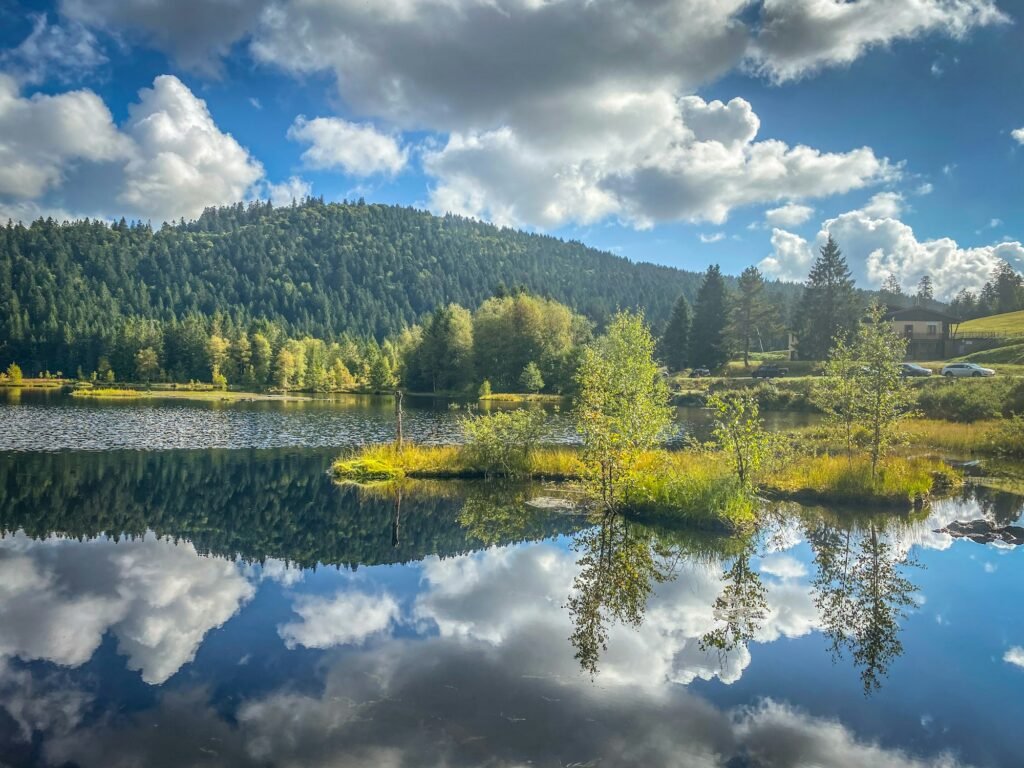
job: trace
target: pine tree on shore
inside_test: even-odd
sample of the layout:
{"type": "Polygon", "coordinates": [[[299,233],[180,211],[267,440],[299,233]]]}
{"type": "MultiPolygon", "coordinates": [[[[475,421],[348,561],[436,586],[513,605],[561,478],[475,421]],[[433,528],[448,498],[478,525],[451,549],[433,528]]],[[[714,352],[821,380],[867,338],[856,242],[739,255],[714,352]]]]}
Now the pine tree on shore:
{"type": "Polygon", "coordinates": [[[820,254],[811,269],[797,313],[795,326],[798,334],[798,353],[802,360],[822,360],[826,358],[835,338],[849,339],[857,325],[858,317],[858,303],[851,271],[837,243],[830,235],[825,245],[820,248],[820,254]]]}
{"type": "Polygon", "coordinates": [[[761,334],[768,335],[773,334],[778,324],[778,314],[776,308],[767,299],[764,294],[765,286],[763,275],[756,267],[750,266],[743,271],[738,280],[738,292],[735,299],[729,329],[730,333],[738,348],[742,353],[745,367],[749,366],[749,356],[752,340],[761,334]]]}
{"type": "Polygon", "coordinates": [[[664,361],[670,371],[678,371],[684,369],[688,362],[689,342],[691,323],[691,308],[685,296],[681,295],[674,306],[672,314],[661,340],[661,354],[664,361]]]}
{"type": "Polygon", "coordinates": [[[690,365],[716,368],[724,364],[729,358],[729,347],[727,335],[729,316],[728,300],[725,284],[718,265],[711,265],[707,271],[697,296],[690,336],[689,353],[689,361],[690,365]]]}

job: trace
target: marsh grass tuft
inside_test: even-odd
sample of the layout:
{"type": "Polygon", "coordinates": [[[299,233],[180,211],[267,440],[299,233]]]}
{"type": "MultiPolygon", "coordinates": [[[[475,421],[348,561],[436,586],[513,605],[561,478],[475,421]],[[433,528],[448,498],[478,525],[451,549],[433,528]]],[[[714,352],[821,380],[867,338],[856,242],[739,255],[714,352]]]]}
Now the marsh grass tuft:
{"type": "Polygon", "coordinates": [[[83,388],[81,389],[75,389],[71,394],[72,397],[83,398],[108,399],[134,399],[143,397],[143,393],[137,390],[118,388],[83,388]]]}
{"type": "Polygon", "coordinates": [[[704,451],[670,452],[656,451],[644,455],[639,462],[627,506],[631,513],[645,519],[680,522],[696,527],[741,530],[751,527],[756,519],[757,502],[732,473],[727,458],[721,453],[704,451]]]}
{"type": "Polygon", "coordinates": [[[861,456],[850,458],[844,456],[822,455],[797,458],[764,480],[763,487],[767,491],[793,499],[843,504],[852,503],[868,503],[905,506],[908,502],[921,503],[935,492],[958,486],[963,482],[960,474],[940,460],[932,458],[885,457],[879,461],[876,476],[872,479],[871,460],[867,457],[861,456]]]}
{"type": "MultiPolygon", "coordinates": [[[[494,477],[504,477],[500,471],[487,472],[485,467],[475,462],[473,452],[462,446],[429,446],[406,443],[401,451],[391,444],[373,445],[361,449],[351,456],[341,458],[333,464],[332,471],[338,479],[361,482],[364,474],[364,464],[371,465],[375,473],[388,473],[391,478],[403,477],[448,479],[494,477]]],[[[582,465],[577,450],[569,447],[543,446],[530,452],[526,466],[526,476],[539,479],[560,480],[576,480],[582,476],[582,465]]]]}

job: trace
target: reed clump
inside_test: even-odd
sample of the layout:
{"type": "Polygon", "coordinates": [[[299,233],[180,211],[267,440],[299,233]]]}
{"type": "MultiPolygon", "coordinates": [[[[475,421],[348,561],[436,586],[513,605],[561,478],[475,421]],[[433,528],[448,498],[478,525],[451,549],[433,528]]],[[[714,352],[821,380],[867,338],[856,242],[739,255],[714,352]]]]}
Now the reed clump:
{"type": "Polygon", "coordinates": [[[934,458],[889,456],[880,460],[876,472],[872,474],[870,458],[862,456],[825,455],[797,457],[762,480],[762,487],[766,492],[796,500],[843,504],[866,503],[904,506],[908,504],[920,505],[932,495],[959,486],[962,482],[962,476],[943,461],[934,458]]]}
{"type": "Polygon", "coordinates": [[[105,399],[132,399],[141,398],[144,394],[137,390],[120,388],[82,388],[73,390],[70,396],[80,398],[105,399]]]}
{"type": "Polygon", "coordinates": [[[676,452],[654,451],[642,456],[630,479],[627,503],[630,512],[640,517],[665,522],[670,521],[681,522],[694,527],[723,529],[733,531],[747,529],[755,524],[758,503],[755,497],[741,486],[724,455],[718,452],[704,451],[682,451],[676,452]]]}

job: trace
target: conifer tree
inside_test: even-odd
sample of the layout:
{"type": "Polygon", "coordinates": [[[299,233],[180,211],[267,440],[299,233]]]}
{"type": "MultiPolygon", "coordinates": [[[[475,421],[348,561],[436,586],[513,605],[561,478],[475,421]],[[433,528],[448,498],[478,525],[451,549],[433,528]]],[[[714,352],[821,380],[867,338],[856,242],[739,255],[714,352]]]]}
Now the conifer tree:
{"type": "Polygon", "coordinates": [[[729,317],[726,287],[718,265],[711,265],[708,269],[697,295],[690,337],[689,352],[689,363],[694,366],[703,366],[716,369],[729,359],[729,349],[727,331],[729,317]]]}
{"type": "Polygon", "coordinates": [[[820,254],[811,269],[797,313],[796,328],[798,335],[798,350],[800,358],[806,360],[821,360],[826,358],[835,338],[848,339],[858,324],[858,304],[851,272],[836,241],[829,235],[827,243],[820,248],[820,254]]]}
{"type": "Polygon", "coordinates": [[[765,286],[763,276],[755,266],[744,269],[738,280],[738,291],[734,303],[729,330],[732,337],[743,356],[744,367],[749,366],[749,354],[752,340],[762,335],[772,335],[778,324],[778,314],[776,309],[767,299],[764,292],[765,286]]]}
{"type": "Polygon", "coordinates": [[[684,295],[680,295],[674,307],[669,321],[661,340],[661,355],[670,372],[681,370],[687,366],[691,323],[691,308],[684,295]]]}
{"type": "Polygon", "coordinates": [[[915,299],[917,304],[924,305],[933,300],[934,296],[932,280],[928,274],[924,274],[921,278],[919,282],[915,299]]]}
{"type": "Polygon", "coordinates": [[[894,300],[904,295],[898,277],[893,273],[889,273],[883,282],[881,292],[887,300],[894,300]]]}
{"type": "Polygon", "coordinates": [[[984,287],[988,289],[991,283],[990,299],[989,303],[991,311],[998,313],[1003,313],[1015,311],[1021,307],[1021,289],[1024,282],[1019,274],[1005,261],[1000,261],[994,270],[990,282],[984,287]]]}

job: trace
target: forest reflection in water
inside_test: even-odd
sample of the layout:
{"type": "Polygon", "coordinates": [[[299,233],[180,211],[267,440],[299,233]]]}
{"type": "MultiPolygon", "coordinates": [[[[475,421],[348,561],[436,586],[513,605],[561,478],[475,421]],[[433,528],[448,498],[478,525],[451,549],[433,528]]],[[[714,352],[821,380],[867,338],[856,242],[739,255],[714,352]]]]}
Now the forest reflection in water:
{"type": "MultiPolygon", "coordinates": [[[[814,573],[809,584],[818,629],[835,661],[848,658],[858,669],[865,693],[879,689],[893,660],[902,653],[901,622],[914,603],[914,560],[905,541],[923,523],[894,516],[854,516],[789,505],[772,510],[763,529],[741,536],[653,527],[610,513],[591,516],[531,507],[526,501],[550,490],[525,484],[415,482],[366,488],[338,486],[328,478],[330,451],[265,450],[192,452],[53,454],[0,454],[0,528],[42,538],[54,533],[84,539],[102,535],[140,537],[151,531],[158,537],[189,540],[199,552],[257,563],[272,558],[303,569],[328,565],[350,567],[418,561],[429,555],[451,557],[494,546],[565,536],[575,557],[575,573],[562,603],[573,623],[569,641],[582,671],[597,677],[612,625],[640,629],[656,586],[692,576],[694,565],[717,571],[718,592],[707,607],[711,620],[698,637],[699,650],[716,654],[721,670],[758,638],[771,609],[761,574],[750,562],[773,550],[773,539],[796,527],[811,550],[814,573]]],[[[1008,494],[978,494],[980,511],[998,521],[1010,521],[1020,514],[1019,498],[1008,494]]]]}
{"type": "Polygon", "coordinates": [[[1024,630],[1021,620],[991,612],[1014,593],[1020,553],[954,540],[934,530],[963,515],[1008,523],[1020,516],[1021,496],[981,491],[935,505],[927,519],[860,516],[792,505],[774,509],[765,527],[740,538],[647,525],[618,516],[588,516],[527,505],[551,487],[481,483],[417,483],[361,489],[335,485],[327,471],[334,451],[270,450],[0,454],[0,710],[0,762],[103,765],[113,746],[139,764],[187,764],[199,747],[237,764],[306,764],[344,753],[383,763],[397,749],[407,764],[479,765],[499,755],[509,764],[669,764],[680,755],[715,754],[722,765],[830,765],[838,748],[856,756],[846,763],[922,767],[944,748],[966,746],[995,766],[1014,746],[1000,735],[1021,708],[1011,700],[1016,668],[1001,659],[1024,630]],[[971,610],[971,635],[953,634],[924,608],[924,593],[947,612],[971,610]],[[942,736],[923,744],[912,730],[931,717],[942,736]],[[967,717],[957,700],[936,693],[953,685],[964,691],[964,706],[986,714],[967,717]],[[909,761],[871,744],[876,739],[927,757],[909,761]],[[915,674],[913,657],[941,667],[935,678],[915,674]],[[966,568],[976,553],[993,571],[966,568]],[[793,732],[808,736],[794,753],[793,732]],[[821,739],[839,733],[839,746],[821,739]]]}

